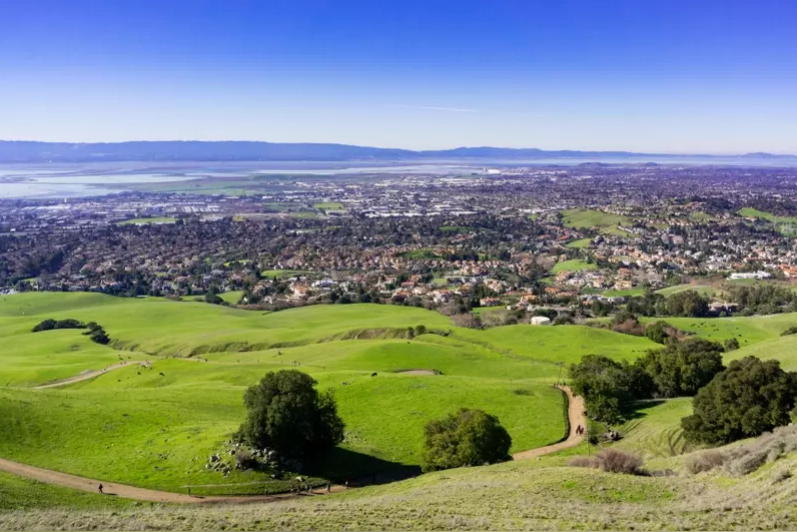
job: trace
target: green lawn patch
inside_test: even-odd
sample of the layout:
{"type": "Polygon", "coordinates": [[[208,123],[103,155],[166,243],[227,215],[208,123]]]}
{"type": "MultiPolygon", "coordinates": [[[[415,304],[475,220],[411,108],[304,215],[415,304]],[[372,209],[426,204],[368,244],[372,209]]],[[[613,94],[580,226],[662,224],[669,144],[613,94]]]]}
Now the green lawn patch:
{"type": "Polygon", "coordinates": [[[588,263],[587,261],[580,259],[572,259],[565,261],[556,263],[551,272],[555,274],[564,271],[573,272],[571,271],[592,270],[597,270],[597,265],[593,263],[588,263]]]}

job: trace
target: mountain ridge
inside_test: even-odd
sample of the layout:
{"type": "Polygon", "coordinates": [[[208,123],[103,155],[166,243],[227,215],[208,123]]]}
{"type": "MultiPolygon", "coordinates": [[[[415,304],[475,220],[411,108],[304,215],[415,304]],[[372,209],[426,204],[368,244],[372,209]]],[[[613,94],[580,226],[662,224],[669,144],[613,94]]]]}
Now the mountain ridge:
{"type": "Polygon", "coordinates": [[[396,148],[385,148],[332,143],[276,143],[260,141],[206,141],[184,140],[160,141],[131,141],[111,143],[80,143],[0,140],[0,163],[131,161],[349,161],[362,160],[385,161],[444,159],[503,159],[508,160],[561,159],[587,159],[599,157],[626,158],[653,157],[660,159],[715,158],[753,159],[758,158],[794,160],[797,156],[758,152],[733,155],[644,153],[645,152],[617,151],[545,150],[537,148],[467,147],[439,150],[412,150],[396,148]]]}

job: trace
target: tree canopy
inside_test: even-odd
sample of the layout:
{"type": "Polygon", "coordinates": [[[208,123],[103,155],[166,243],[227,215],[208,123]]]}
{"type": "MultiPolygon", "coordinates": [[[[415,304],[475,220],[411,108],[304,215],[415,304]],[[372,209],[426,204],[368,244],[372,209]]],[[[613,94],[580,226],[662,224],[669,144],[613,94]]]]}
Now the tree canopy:
{"type": "Polygon", "coordinates": [[[720,344],[702,339],[695,338],[679,342],[672,343],[661,349],[650,351],[636,363],[649,375],[653,382],[658,396],[668,398],[682,396],[693,396],[701,388],[710,382],[715,375],[724,369],[722,362],[722,354],[724,350],[720,344]]]}
{"type": "Polygon", "coordinates": [[[319,394],[315,388],[317,382],[308,375],[296,370],[283,370],[267,373],[259,383],[248,388],[243,398],[248,411],[246,419],[239,430],[238,438],[257,448],[271,448],[284,455],[300,459],[313,457],[331,449],[343,440],[345,426],[337,413],[336,403],[330,392],[319,394]]]}
{"type": "Polygon", "coordinates": [[[425,442],[421,465],[424,472],[468,466],[476,466],[509,460],[508,452],[511,445],[511,438],[496,417],[479,410],[462,408],[457,412],[443,419],[430,421],[425,428],[425,442]]]}
{"type": "Polygon", "coordinates": [[[725,444],[740,439],[759,435],[778,426],[787,424],[797,396],[797,373],[783,371],[777,360],[762,361],[754,356],[731,362],[726,370],[720,373],[709,383],[699,391],[693,400],[693,415],[683,418],[681,422],[687,441],[711,444],[725,444]]]}

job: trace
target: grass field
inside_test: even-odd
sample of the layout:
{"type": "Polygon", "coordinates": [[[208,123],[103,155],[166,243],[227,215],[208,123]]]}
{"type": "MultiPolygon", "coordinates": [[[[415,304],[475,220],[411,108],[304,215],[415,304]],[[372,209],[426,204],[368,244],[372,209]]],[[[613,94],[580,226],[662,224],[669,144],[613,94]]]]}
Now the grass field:
{"type": "Polygon", "coordinates": [[[127,508],[131,507],[131,501],[89,493],[42,483],[38,481],[15,476],[4,472],[0,472],[0,512],[19,511],[23,512],[38,509],[64,509],[72,511],[79,510],[106,509],[111,508],[116,509],[127,508]]]}
{"type": "Polygon", "coordinates": [[[596,227],[602,232],[610,234],[624,235],[628,234],[616,227],[622,223],[627,223],[630,221],[627,217],[590,209],[569,209],[562,212],[564,225],[573,228],[591,228],[596,227]]]}
{"type": "Polygon", "coordinates": [[[752,208],[743,208],[736,212],[741,216],[766,220],[774,223],[793,224],[797,224],[797,217],[793,217],[779,216],[768,212],[762,211],[752,208]]]}
{"type": "MultiPolygon", "coordinates": [[[[95,294],[31,293],[0,297],[0,420],[0,457],[109,481],[182,492],[191,484],[194,494],[255,493],[283,491],[288,483],[271,480],[266,473],[234,472],[227,478],[203,468],[208,455],[219,451],[243,418],[242,391],[271,369],[295,368],[313,375],[321,389],[333,389],[347,428],[345,444],[313,473],[418,464],[422,428],[428,419],[441,416],[461,406],[482,408],[498,416],[513,438],[513,452],[557,441],[563,435],[562,395],[549,385],[563,376],[563,365],[579,361],[585,354],[600,353],[618,360],[631,360],[658,346],[649,340],[584,326],[537,327],[517,325],[481,330],[456,328],[445,316],[420,309],[378,305],[344,305],[309,307],[267,314],[198,303],[148,299],[121,299],[95,294]],[[96,345],[74,330],[28,332],[45,317],[95,319],[129,352],[96,345]],[[152,361],[151,369],[131,366],[63,388],[31,391],[30,386],[116,363],[119,357],[152,361]],[[409,340],[398,333],[419,323],[451,334],[425,334],[409,340]],[[164,358],[142,350],[184,356],[204,346],[202,357],[164,358]],[[409,369],[435,369],[439,375],[413,376],[400,373],[409,369]],[[254,350],[234,351],[245,344],[254,350]]],[[[675,521],[682,528],[792,527],[795,523],[784,511],[792,505],[783,488],[771,483],[768,471],[739,480],[715,473],[693,477],[683,474],[686,448],[678,424],[691,410],[690,398],[639,403],[621,430],[625,437],[617,446],[646,456],[647,467],[674,469],[679,476],[658,478],[606,474],[593,470],[564,467],[569,456],[586,452],[586,445],[537,460],[440,472],[405,481],[305,501],[217,508],[131,508],[132,502],[49,486],[0,473],[0,529],[71,528],[94,529],[183,529],[520,528],[670,528],[675,521]]],[[[737,337],[747,346],[726,355],[726,361],[749,354],[782,360],[787,369],[797,365],[797,337],[779,337],[781,331],[797,322],[797,314],[717,319],[668,318],[673,325],[711,339],[737,337]]]]}
{"type": "Polygon", "coordinates": [[[330,211],[340,211],[345,209],[342,203],[336,202],[320,202],[322,203],[317,203],[313,205],[314,209],[330,211]]]}
{"type": "Polygon", "coordinates": [[[552,270],[553,274],[565,271],[597,270],[597,265],[593,263],[589,263],[580,259],[573,259],[556,263],[552,270]]]}
{"type": "MultiPolygon", "coordinates": [[[[30,510],[26,512],[0,512],[0,528],[9,530],[68,529],[93,530],[403,530],[607,530],[793,530],[797,524],[797,517],[793,511],[793,483],[771,481],[771,467],[738,479],[722,473],[660,477],[645,477],[604,473],[593,469],[565,467],[567,457],[551,456],[536,460],[443,471],[396,483],[352,490],[337,494],[281,503],[256,505],[131,508],[30,510]]],[[[685,456],[649,460],[648,467],[682,471],[685,456]]],[[[794,468],[796,459],[789,457],[781,467],[794,468]]]]}
{"type": "Polygon", "coordinates": [[[277,277],[278,278],[286,278],[311,274],[312,272],[302,270],[282,269],[274,269],[268,270],[261,271],[261,276],[271,278],[277,277]]]}
{"type": "Polygon", "coordinates": [[[592,242],[592,238],[585,238],[577,240],[567,243],[566,247],[573,249],[582,249],[590,247],[592,242]]]}
{"type": "Polygon", "coordinates": [[[716,290],[711,285],[697,284],[690,284],[681,284],[672,286],[658,290],[657,293],[663,296],[667,297],[671,295],[691,290],[695,291],[704,296],[712,297],[716,294],[716,290]]]}
{"type": "Polygon", "coordinates": [[[231,305],[236,305],[243,295],[243,291],[238,290],[236,291],[230,291],[219,294],[219,296],[222,300],[231,305]]]}
{"type": "Polygon", "coordinates": [[[634,288],[625,290],[610,290],[603,292],[603,295],[607,297],[632,297],[641,296],[645,294],[645,289],[641,287],[634,288]]]}

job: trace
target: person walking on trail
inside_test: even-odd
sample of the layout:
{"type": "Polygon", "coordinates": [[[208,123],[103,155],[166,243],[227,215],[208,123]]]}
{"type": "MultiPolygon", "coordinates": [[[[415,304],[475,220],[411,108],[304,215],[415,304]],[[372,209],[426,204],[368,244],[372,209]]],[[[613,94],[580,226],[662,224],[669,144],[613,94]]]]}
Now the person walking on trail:
{"type": "Polygon", "coordinates": [[[191,488],[189,485],[187,488],[187,492],[189,497],[191,496],[191,488]]]}
{"type": "Polygon", "coordinates": [[[331,482],[328,482],[326,488],[327,493],[330,493],[331,491],[331,482]]]}
{"type": "Polygon", "coordinates": [[[98,490],[100,494],[104,494],[103,489],[103,485],[100,483],[98,487],[98,490]]]}

